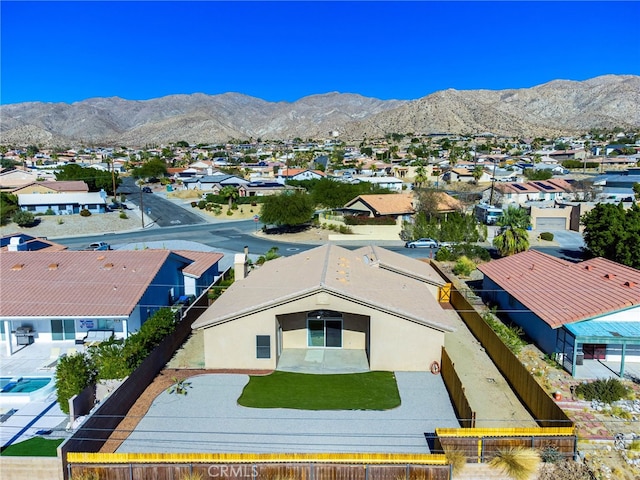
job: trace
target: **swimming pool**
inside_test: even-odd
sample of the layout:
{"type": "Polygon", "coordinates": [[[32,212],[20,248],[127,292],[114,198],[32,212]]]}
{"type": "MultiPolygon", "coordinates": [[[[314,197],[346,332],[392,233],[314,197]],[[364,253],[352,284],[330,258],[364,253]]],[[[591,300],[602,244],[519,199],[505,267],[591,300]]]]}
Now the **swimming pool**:
{"type": "Polygon", "coordinates": [[[0,405],[20,403],[26,403],[30,401],[42,399],[55,390],[55,383],[52,377],[0,377],[0,405]]]}

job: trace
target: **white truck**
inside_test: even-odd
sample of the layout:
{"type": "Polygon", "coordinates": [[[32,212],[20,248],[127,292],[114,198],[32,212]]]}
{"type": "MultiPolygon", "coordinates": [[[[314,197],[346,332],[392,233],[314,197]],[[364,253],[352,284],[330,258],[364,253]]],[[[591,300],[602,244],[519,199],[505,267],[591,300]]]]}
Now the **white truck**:
{"type": "Polygon", "coordinates": [[[474,212],[477,220],[482,223],[488,225],[493,225],[497,223],[498,219],[502,216],[503,212],[502,208],[495,207],[488,204],[481,203],[475,206],[474,212]]]}

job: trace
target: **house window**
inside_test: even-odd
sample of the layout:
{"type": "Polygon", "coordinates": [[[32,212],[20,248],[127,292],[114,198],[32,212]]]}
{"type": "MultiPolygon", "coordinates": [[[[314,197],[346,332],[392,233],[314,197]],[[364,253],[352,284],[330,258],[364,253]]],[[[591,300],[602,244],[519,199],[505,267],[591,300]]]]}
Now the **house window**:
{"type": "Polygon", "coordinates": [[[70,340],[75,339],[75,321],[70,319],[60,320],[51,320],[51,324],[52,340],[70,340]]]}
{"type": "Polygon", "coordinates": [[[270,335],[256,335],[256,358],[261,359],[267,359],[271,358],[270,351],[270,335]]]}
{"type": "Polygon", "coordinates": [[[308,347],[317,347],[342,348],[342,331],[343,325],[342,314],[337,312],[323,310],[310,312],[307,317],[308,347]]]}

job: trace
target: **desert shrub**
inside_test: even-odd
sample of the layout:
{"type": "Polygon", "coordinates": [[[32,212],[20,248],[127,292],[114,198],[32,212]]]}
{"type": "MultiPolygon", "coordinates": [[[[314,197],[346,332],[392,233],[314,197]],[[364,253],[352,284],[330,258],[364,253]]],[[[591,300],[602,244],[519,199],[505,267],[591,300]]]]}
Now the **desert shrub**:
{"type": "Polygon", "coordinates": [[[342,234],[352,234],[352,229],[349,227],[345,225],[340,225],[338,231],[342,234]]]}
{"type": "Polygon", "coordinates": [[[594,381],[579,384],[576,389],[576,394],[580,397],[586,400],[597,400],[606,403],[611,403],[626,397],[630,394],[630,389],[617,379],[613,378],[606,379],[598,379],[594,381]]]}
{"type": "Polygon", "coordinates": [[[191,202],[190,203],[192,208],[194,208],[198,206],[198,202],[193,201],[191,202]]]}
{"type": "Polygon", "coordinates": [[[453,472],[454,476],[460,473],[464,468],[467,462],[467,458],[465,453],[463,451],[455,449],[452,449],[445,451],[445,455],[447,463],[451,465],[453,472]]]}
{"type": "Polygon", "coordinates": [[[578,463],[572,460],[565,460],[554,463],[546,463],[541,466],[538,472],[537,480],[590,480],[593,478],[589,469],[585,464],[578,463]]]}
{"type": "Polygon", "coordinates": [[[554,238],[554,234],[550,232],[543,232],[540,234],[540,238],[543,240],[548,241],[552,241],[554,238]]]}
{"type": "Polygon", "coordinates": [[[491,259],[490,254],[486,248],[478,245],[466,243],[461,243],[440,248],[436,254],[435,259],[438,261],[454,261],[464,256],[477,261],[488,261],[491,259]]]}
{"type": "Polygon", "coordinates": [[[497,318],[491,312],[487,312],[482,315],[483,319],[500,338],[503,342],[514,354],[518,354],[526,343],[522,338],[521,338],[524,332],[519,326],[510,326],[506,325],[497,318]]]}
{"type": "Polygon", "coordinates": [[[33,225],[35,221],[35,217],[33,213],[25,211],[19,210],[14,213],[12,217],[12,221],[21,227],[27,227],[33,225]]]}
{"type": "Polygon", "coordinates": [[[498,451],[493,459],[488,463],[492,467],[500,470],[506,475],[516,480],[527,480],[537,469],[541,460],[539,454],[534,449],[519,447],[513,447],[498,451]]]}
{"type": "Polygon", "coordinates": [[[208,203],[204,200],[200,200],[197,205],[199,209],[205,209],[207,204],[208,203]]]}
{"type": "Polygon", "coordinates": [[[232,216],[233,214],[233,213],[232,209],[228,209],[226,213],[227,216],[232,216]]]}
{"type": "Polygon", "coordinates": [[[468,276],[470,275],[472,271],[476,269],[476,264],[471,260],[465,256],[461,256],[457,261],[453,268],[453,272],[455,275],[468,276]]]}
{"type": "Polygon", "coordinates": [[[560,461],[564,458],[561,452],[557,449],[555,445],[550,444],[541,449],[540,454],[541,460],[545,463],[555,463],[560,461]]]}
{"type": "Polygon", "coordinates": [[[87,217],[92,215],[90,211],[87,209],[82,209],[80,212],[80,216],[85,217],[87,217]]]}
{"type": "Polygon", "coordinates": [[[119,214],[119,218],[124,219],[128,219],[128,215],[123,211],[119,214]]]}
{"type": "Polygon", "coordinates": [[[50,207],[45,211],[44,215],[50,216],[55,215],[55,213],[51,207],[50,207]]]}

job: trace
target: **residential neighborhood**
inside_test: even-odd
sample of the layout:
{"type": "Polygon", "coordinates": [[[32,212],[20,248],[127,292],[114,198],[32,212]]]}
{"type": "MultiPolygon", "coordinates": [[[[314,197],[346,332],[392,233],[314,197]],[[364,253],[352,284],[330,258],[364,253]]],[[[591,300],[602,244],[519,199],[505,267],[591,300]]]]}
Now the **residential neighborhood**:
{"type": "Polygon", "coordinates": [[[3,146],[0,176],[3,222],[0,247],[1,469],[13,471],[11,478],[28,478],[30,465],[8,454],[24,442],[50,441],[52,454],[37,461],[39,478],[77,478],[95,471],[96,478],[117,478],[129,470],[147,479],[170,468],[203,476],[221,466],[256,468],[254,478],[263,478],[284,454],[276,470],[289,478],[382,478],[406,472],[444,478],[484,478],[503,445],[532,450],[545,465],[550,454],[601,475],[616,468],[620,478],[633,478],[640,467],[636,446],[640,407],[640,289],[638,217],[640,210],[640,132],[588,133],[577,137],[517,139],[489,135],[397,135],[351,144],[337,140],[242,141],[211,145],[167,144],[144,148],[3,146]],[[620,396],[608,402],[582,392],[596,382],[615,382],[620,396]],[[75,226],[89,219],[110,225],[108,231],[90,233],[75,226]],[[328,477],[344,467],[353,477],[328,477]],[[462,467],[454,464],[454,451],[462,455],[462,467]]]}

